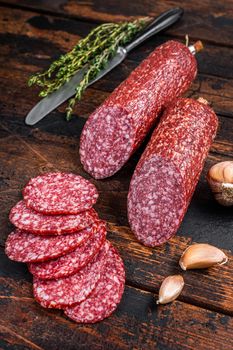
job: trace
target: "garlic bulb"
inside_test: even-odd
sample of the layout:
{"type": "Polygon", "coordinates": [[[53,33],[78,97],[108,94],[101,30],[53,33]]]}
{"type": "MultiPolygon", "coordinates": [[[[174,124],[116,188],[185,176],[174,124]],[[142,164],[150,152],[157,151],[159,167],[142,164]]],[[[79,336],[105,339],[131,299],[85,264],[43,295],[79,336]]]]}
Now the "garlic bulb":
{"type": "Polygon", "coordinates": [[[159,292],[159,298],[156,303],[159,304],[164,304],[169,303],[175,300],[180,294],[184,286],[184,280],[182,276],[180,275],[173,275],[165,278],[161,285],[159,292]]]}
{"type": "Polygon", "coordinates": [[[214,194],[215,198],[221,205],[225,206],[229,206],[233,205],[233,161],[225,161],[216,164],[210,168],[207,176],[207,180],[214,194]]]}
{"type": "Polygon", "coordinates": [[[194,244],[190,246],[185,250],[180,259],[179,263],[180,267],[184,270],[194,269],[198,269],[207,268],[212,266],[216,264],[221,264],[219,265],[225,264],[228,260],[228,258],[223,251],[212,245],[199,243],[200,244],[194,244]]]}

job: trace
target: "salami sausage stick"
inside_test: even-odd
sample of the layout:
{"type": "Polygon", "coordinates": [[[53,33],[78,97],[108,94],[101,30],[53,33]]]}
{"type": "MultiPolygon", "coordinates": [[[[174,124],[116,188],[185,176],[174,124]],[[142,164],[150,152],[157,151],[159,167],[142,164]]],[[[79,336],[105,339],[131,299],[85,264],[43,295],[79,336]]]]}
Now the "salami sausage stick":
{"type": "Polygon", "coordinates": [[[131,228],[138,240],[147,246],[156,246],[165,242],[173,236],[177,231],[186,212],[199,178],[210,147],[217,131],[218,121],[216,115],[204,99],[200,98],[196,100],[185,98],[179,98],[167,108],[162,117],[159,125],[153,133],[151,139],[142,155],[131,180],[128,196],[128,217],[131,228]]]}
{"type": "Polygon", "coordinates": [[[88,119],[85,125],[81,136],[80,147],[80,153],[81,161],[85,170],[97,179],[105,178],[111,176],[119,170],[126,162],[141,143],[150,129],[154,124],[162,109],[175,98],[179,96],[188,89],[197,72],[197,66],[194,54],[202,49],[202,44],[198,42],[189,48],[179,42],[173,41],[169,41],[155,49],[130,75],[104,102],[88,119]]]}

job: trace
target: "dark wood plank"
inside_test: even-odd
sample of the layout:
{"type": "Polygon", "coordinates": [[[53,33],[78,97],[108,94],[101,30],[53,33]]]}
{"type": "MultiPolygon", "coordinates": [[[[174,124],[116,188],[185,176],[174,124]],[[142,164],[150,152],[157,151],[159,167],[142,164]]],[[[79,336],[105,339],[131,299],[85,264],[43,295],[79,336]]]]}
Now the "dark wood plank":
{"type": "Polygon", "coordinates": [[[7,349],[14,350],[43,350],[42,348],[29,340],[20,335],[17,329],[17,332],[13,331],[6,326],[0,324],[0,349],[3,350],[9,350],[7,349]]]}
{"type": "MultiPolygon", "coordinates": [[[[178,261],[183,251],[191,241],[190,236],[195,241],[212,243],[220,247],[227,248],[231,246],[233,241],[231,232],[233,227],[231,209],[223,208],[215,203],[209,190],[205,178],[206,172],[212,163],[225,159],[221,156],[211,155],[207,162],[198,187],[190,207],[177,236],[164,246],[153,249],[146,248],[137,242],[128,227],[126,208],[127,194],[130,178],[141,151],[141,149],[121,171],[112,178],[101,181],[91,180],[97,187],[100,193],[100,199],[96,206],[99,216],[109,222],[109,237],[118,247],[126,265],[127,281],[132,285],[157,292],[162,279],[169,274],[181,272],[178,266],[178,261]]],[[[28,180],[39,173],[56,169],[77,172],[85,177],[91,179],[83,170],[79,161],[76,137],[69,136],[69,123],[56,121],[52,126],[49,133],[46,129],[46,121],[43,130],[29,128],[22,123],[9,122],[4,125],[1,146],[1,152],[2,166],[1,177],[6,180],[2,183],[1,190],[5,194],[1,202],[1,230],[0,241],[2,245],[12,228],[8,220],[8,213],[10,209],[21,197],[20,191],[28,180]],[[63,129],[63,135],[59,135],[59,129],[63,129]],[[6,131],[8,127],[11,131],[6,131]]],[[[233,315],[232,278],[233,280],[232,259],[229,263],[220,270],[216,268],[202,272],[192,272],[185,275],[188,288],[183,295],[185,300],[198,305],[204,305],[210,309],[219,310],[233,315]]],[[[78,125],[79,119],[73,121],[78,125]]]]}
{"type": "Polygon", "coordinates": [[[170,350],[175,349],[195,349],[197,340],[200,349],[216,350],[231,349],[233,345],[233,338],[228,336],[233,332],[233,319],[228,316],[177,301],[170,305],[158,307],[155,303],[155,297],[153,293],[147,292],[131,287],[126,287],[123,298],[116,312],[109,318],[94,325],[78,325],[63,315],[62,311],[45,309],[36,303],[32,295],[31,276],[25,270],[25,265],[8,261],[2,253],[0,261],[1,267],[1,294],[0,298],[1,312],[0,325],[4,325],[11,334],[19,334],[28,345],[32,343],[30,349],[72,349],[76,348],[81,349],[156,349],[170,350]],[[12,272],[17,270],[17,275],[12,272]]]}
{"type": "MultiPolygon", "coordinates": [[[[38,172],[42,172],[52,168],[69,171],[77,171],[87,177],[79,163],[78,150],[78,138],[85,120],[83,118],[73,119],[71,123],[66,123],[60,114],[56,112],[39,124],[39,128],[30,128],[24,125],[22,118],[36,101],[36,96],[26,87],[26,78],[25,71],[30,71],[31,66],[24,63],[12,71],[4,69],[5,75],[3,86],[7,93],[2,95],[2,125],[9,130],[7,136],[3,138],[2,149],[5,162],[3,178],[9,178],[8,173],[12,174],[16,164],[17,172],[9,181],[3,206],[4,219],[2,227],[10,227],[7,218],[7,212],[19,196],[19,191],[30,177],[35,176],[38,172]],[[14,191],[15,181],[18,185],[18,190],[14,191]],[[32,166],[27,160],[33,158],[32,166]],[[9,152],[11,161],[9,165],[9,152]],[[13,149],[9,144],[13,143],[13,149]]],[[[214,204],[203,175],[196,196],[185,219],[179,234],[193,237],[194,240],[204,239],[226,248],[233,243],[230,234],[232,227],[229,210],[224,211],[214,204]],[[216,232],[211,228],[209,221],[210,217],[216,225],[216,232]],[[228,225],[222,225],[222,214],[228,225]],[[209,208],[202,213],[201,208],[209,208]],[[224,234],[225,240],[220,239],[224,234]],[[218,232],[221,226],[221,234],[218,232]]],[[[126,198],[130,177],[141,153],[143,146],[125,167],[112,179],[95,182],[101,193],[101,199],[97,207],[102,217],[118,226],[127,226],[126,207],[126,198]]],[[[220,117],[221,125],[218,136],[212,148],[213,151],[222,154],[233,155],[231,119],[220,117]]],[[[86,118],[109,93],[90,89],[76,110],[77,114],[86,118]]],[[[204,174],[212,163],[224,158],[212,156],[206,166],[204,174]]],[[[144,272],[144,268],[140,276],[130,283],[138,283],[144,272]]],[[[154,287],[150,280],[144,284],[148,288],[154,287]]],[[[230,302],[230,292],[229,301],[225,310],[231,313],[230,302]]],[[[30,50],[26,48],[25,55],[29,61],[30,50]]],[[[129,243],[133,237],[130,233],[125,245],[129,243]]],[[[157,269],[162,260],[154,265],[157,269]]],[[[216,306],[222,308],[221,300],[216,306]]],[[[105,80],[107,86],[112,79],[105,80]]],[[[15,11],[20,13],[19,17],[24,16],[21,11],[15,11]]],[[[111,90],[114,86],[110,86],[106,90],[111,90]]],[[[119,74],[112,73],[113,78],[119,74]]],[[[227,91],[224,86],[223,92],[227,91]]],[[[115,78],[116,83],[120,82],[115,78]]],[[[124,64],[124,69],[128,65],[124,64]]],[[[211,302],[207,304],[211,307],[211,302]]],[[[61,107],[60,111],[65,110],[61,107]]]]}
{"type": "MultiPolygon", "coordinates": [[[[226,252],[230,259],[227,265],[222,268],[218,266],[208,270],[182,272],[178,264],[181,254],[194,240],[190,238],[186,238],[181,236],[177,236],[171,239],[170,243],[154,249],[149,249],[141,246],[132,235],[128,227],[124,226],[119,226],[109,223],[109,238],[118,248],[125,262],[127,277],[127,283],[138,288],[151,291],[157,294],[162,280],[167,276],[175,274],[183,274],[185,282],[185,288],[179,300],[211,310],[219,311],[233,316],[232,272],[233,258],[229,251],[226,252]]],[[[200,242],[209,242],[209,239],[205,240],[201,235],[200,242]]],[[[193,220],[189,225],[193,225],[193,220]]],[[[181,228],[180,234],[183,232],[181,228]]]]}
{"type": "MultiPolygon", "coordinates": [[[[30,108],[28,96],[36,96],[36,88],[27,89],[27,79],[32,73],[48,66],[50,62],[64,52],[70,49],[77,41],[81,36],[86,35],[93,26],[75,21],[44,16],[29,12],[25,13],[19,10],[11,10],[3,8],[0,14],[0,29],[1,55],[0,59],[1,67],[0,74],[2,77],[2,89],[6,90],[4,98],[8,99],[9,94],[14,94],[18,98],[21,93],[25,98],[25,104],[30,108]],[[18,79],[20,80],[21,90],[17,89],[18,79]],[[6,59],[8,63],[6,69],[5,65],[6,59]],[[9,78],[12,82],[9,88],[9,78]]],[[[204,51],[197,56],[199,63],[199,74],[188,93],[188,95],[194,96],[201,95],[210,101],[217,112],[229,116],[233,116],[232,107],[233,90],[232,86],[233,70],[233,52],[225,48],[216,48],[208,44],[204,51]],[[214,74],[221,74],[221,79],[215,77],[214,74]]],[[[111,92],[120,82],[124,80],[137,65],[144,58],[152,51],[154,47],[170,38],[159,36],[152,39],[137,49],[118,67],[112,72],[95,84],[93,88],[106,92],[111,92]]],[[[102,97],[105,94],[98,94],[102,97]]]]}
{"type": "MultiPolygon", "coordinates": [[[[37,101],[36,91],[29,89],[26,84],[27,77],[24,71],[18,69],[16,70],[6,69],[0,68],[0,74],[4,75],[2,81],[2,87],[5,93],[0,95],[1,111],[3,123],[10,123],[14,129],[14,123],[11,123],[12,115],[16,118],[21,118],[20,122],[23,126],[23,118],[37,101]]],[[[80,103],[78,103],[74,111],[77,116],[81,117],[78,122],[75,118],[66,126],[67,131],[66,135],[74,136],[79,135],[83,126],[85,121],[83,118],[87,118],[100,104],[110,94],[91,88],[87,90],[80,103]],[[72,128],[74,124],[76,128],[72,128]]],[[[219,115],[219,119],[220,125],[217,137],[212,147],[212,150],[220,154],[231,156],[233,155],[233,141],[232,119],[219,115]]],[[[58,137],[60,132],[62,132],[65,116],[64,114],[59,117],[59,113],[55,111],[50,116],[46,117],[46,125],[56,119],[59,125],[59,119],[62,125],[56,133],[58,137]]],[[[198,91],[198,86],[195,90],[195,86],[199,83],[194,83],[194,91],[190,90],[186,95],[194,97],[202,96],[210,100],[209,95],[204,93],[200,94],[198,91]]],[[[50,133],[54,133],[55,131],[52,125],[45,130],[43,126],[45,121],[43,123],[39,123],[39,128],[50,133]]],[[[228,98],[229,105],[225,106],[229,111],[232,106],[232,100],[228,98]]],[[[65,112],[65,107],[64,105],[57,109],[61,112],[65,112]]],[[[109,80],[105,79],[106,87],[111,80],[109,76],[109,80]]],[[[28,126],[25,130],[31,130],[28,126]]],[[[216,97],[220,100],[219,96],[216,97]]]]}
{"type": "MultiPolygon", "coordinates": [[[[2,67],[0,69],[1,83],[1,88],[4,93],[0,95],[1,101],[1,110],[7,114],[8,108],[8,103],[12,104],[12,108],[25,114],[25,116],[35,103],[39,101],[37,94],[38,89],[34,88],[28,88],[27,81],[31,73],[31,67],[27,65],[20,68],[2,67]]],[[[195,98],[201,96],[207,99],[218,114],[229,117],[233,117],[232,101],[233,95],[233,90],[231,81],[208,76],[199,75],[185,96],[193,97],[195,98]]],[[[126,78],[130,72],[130,61],[126,61],[109,74],[87,90],[81,102],[78,103],[74,113],[82,116],[86,118],[99,104],[101,104],[111,91],[122,81],[126,78]]],[[[66,111],[63,105],[58,110],[62,112],[66,111]]]]}
{"type": "MultiPolygon", "coordinates": [[[[39,15],[34,12],[27,12],[5,8],[1,8],[0,40],[4,46],[2,53],[2,60],[6,54],[13,59],[12,63],[27,63],[33,65],[40,65],[44,68],[48,63],[48,58],[52,59],[74,46],[79,39],[87,34],[95,25],[82,22],[70,19],[58,18],[54,16],[39,15]],[[18,53],[17,57],[13,55],[18,53]]],[[[233,78],[233,53],[229,48],[212,45],[204,42],[205,48],[198,56],[199,64],[199,72],[204,74],[217,75],[223,78],[233,78]]],[[[171,39],[171,36],[159,34],[152,38],[136,49],[129,55],[129,59],[136,62],[140,62],[144,58],[157,46],[167,40],[171,39]]]]}
{"type": "MultiPolygon", "coordinates": [[[[222,208],[214,201],[205,179],[206,171],[214,163],[233,156],[232,132],[232,52],[224,46],[230,39],[226,35],[220,48],[210,43],[198,58],[201,73],[187,94],[191,96],[201,95],[209,100],[220,114],[221,125],[190,207],[177,236],[162,247],[151,249],[142,246],[134,238],[127,224],[126,200],[130,177],[143,149],[144,144],[121,171],[112,178],[101,181],[92,180],[100,191],[100,199],[96,206],[101,218],[107,219],[109,228],[108,237],[119,250],[126,266],[127,287],[122,301],[116,313],[110,318],[96,325],[84,326],[78,325],[64,317],[61,311],[47,310],[40,307],[32,298],[31,277],[25,265],[8,261],[1,248],[0,253],[0,282],[1,326],[0,349],[73,349],[78,345],[80,349],[177,349],[195,349],[197,345],[201,349],[233,349],[232,339],[228,335],[232,333],[233,318],[222,314],[233,315],[232,274],[233,257],[227,250],[230,259],[227,265],[206,270],[183,273],[186,285],[179,301],[164,307],[157,307],[153,301],[163,278],[170,274],[179,273],[178,260],[183,250],[193,241],[208,242],[228,250],[233,244],[232,230],[233,226],[231,208],[222,208]]],[[[26,11],[1,8],[0,15],[1,66],[0,123],[0,154],[1,158],[0,183],[1,196],[0,203],[0,243],[3,248],[5,239],[12,228],[8,220],[8,211],[21,197],[21,189],[30,178],[46,171],[60,170],[76,172],[90,179],[81,167],[78,154],[79,137],[86,118],[151,50],[160,43],[174,36],[180,37],[179,30],[174,28],[165,36],[158,36],[132,53],[124,63],[108,76],[89,89],[75,111],[79,117],[66,124],[64,117],[64,105],[32,129],[24,125],[24,116],[37,100],[36,89],[27,89],[26,82],[30,74],[47,66],[53,59],[69,49],[81,37],[87,34],[94,25],[74,20],[26,11]]],[[[76,3],[71,6],[86,8],[97,5],[99,14],[103,15],[108,5],[84,3],[76,3]]],[[[227,28],[225,27],[211,42],[217,42],[227,28]]],[[[205,1],[202,5],[204,19],[207,13],[207,6],[205,1]]],[[[194,18],[199,10],[191,3],[194,14],[189,18],[194,18]]],[[[219,8],[212,3],[213,12],[215,17],[219,8]]],[[[216,17],[225,21],[225,13],[216,17]]],[[[111,18],[116,21],[118,14],[113,13],[111,18]]],[[[28,2],[28,6],[34,6],[35,2],[28,2]]],[[[53,5],[55,13],[58,4],[53,5]]],[[[201,24],[198,30],[204,31],[201,24]]],[[[226,15],[231,18],[230,12],[226,15]]]]}
{"type": "MultiPolygon", "coordinates": [[[[2,111],[2,117],[11,118],[13,114],[16,118],[20,115],[23,118],[37,100],[34,90],[28,89],[26,85],[27,75],[24,73],[32,68],[27,64],[22,64],[18,69],[1,70],[3,78],[2,86],[4,90],[4,94],[1,95],[2,111]]],[[[36,134],[40,136],[40,141],[44,140],[45,137],[43,131],[48,132],[50,136],[56,131],[57,136],[63,132],[63,130],[67,130],[66,135],[74,136],[79,135],[83,124],[85,120],[73,121],[67,125],[66,125],[58,114],[54,113],[39,125],[39,131],[36,127],[36,134]],[[56,124],[54,124],[54,120],[56,120],[56,124]]],[[[216,152],[229,155],[232,155],[232,144],[228,142],[232,139],[231,119],[220,117],[221,127],[217,138],[212,149],[216,152]]],[[[77,114],[86,118],[107,96],[109,94],[98,90],[89,89],[81,102],[76,109],[77,114]]],[[[116,77],[120,76],[123,80],[122,74],[122,70],[126,77],[128,73],[127,66],[128,62],[122,65],[123,70],[119,67],[116,72],[112,72],[110,76],[102,83],[103,89],[106,85],[106,90],[110,91],[113,87],[110,83],[115,80],[114,85],[121,81],[116,77]]],[[[223,88],[220,92],[230,97],[231,92],[230,87],[230,82],[226,85],[223,84],[223,88]]],[[[189,94],[193,95],[194,94],[199,95],[198,91],[199,86],[208,84],[205,79],[204,82],[200,84],[196,83],[194,91],[190,91],[189,94]]],[[[232,111],[232,101],[229,97],[227,106],[228,111],[232,111]]],[[[213,85],[218,89],[220,82],[216,79],[213,85]]],[[[217,99],[223,101],[223,99],[218,95],[212,95],[217,97],[217,99]]],[[[27,49],[26,56],[30,55],[30,50],[27,49]]],[[[64,111],[64,107],[62,107],[58,110],[64,111]]],[[[209,98],[209,95],[206,96],[202,94],[205,97],[209,98]]],[[[70,141],[76,144],[76,141],[70,141]]],[[[100,88],[101,86],[101,82],[99,82],[100,88]]],[[[217,89],[215,94],[217,94],[217,89]]]]}
{"type": "Polygon", "coordinates": [[[60,14],[87,20],[104,22],[109,21],[115,21],[128,20],[136,17],[147,16],[156,16],[174,6],[180,6],[184,8],[185,14],[182,20],[177,24],[167,31],[169,34],[182,37],[187,33],[192,37],[226,45],[233,45],[233,6],[231,0],[223,1],[214,1],[210,0],[202,1],[195,1],[175,0],[177,1],[168,0],[160,2],[153,2],[149,0],[128,2],[121,0],[110,0],[105,2],[97,0],[85,0],[81,2],[72,0],[50,1],[39,1],[35,0],[31,1],[25,0],[8,0],[1,3],[16,5],[41,11],[47,11],[60,14]]]}

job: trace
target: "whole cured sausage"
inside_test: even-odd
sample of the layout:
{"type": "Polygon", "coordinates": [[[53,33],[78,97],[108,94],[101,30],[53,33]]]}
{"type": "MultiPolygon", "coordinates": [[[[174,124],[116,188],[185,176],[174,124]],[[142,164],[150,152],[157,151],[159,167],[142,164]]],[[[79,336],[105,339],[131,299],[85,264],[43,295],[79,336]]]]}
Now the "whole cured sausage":
{"type": "Polygon", "coordinates": [[[139,146],[159,115],[162,109],[172,100],[180,95],[187,90],[195,77],[197,72],[196,60],[192,53],[201,49],[199,42],[192,46],[193,50],[180,43],[175,41],[169,41],[155,49],[105,101],[89,118],[85,125],[81,136],[80,147],[80,157],[85,170],[97,179],[105,178],[111,176],[119,170],[126,162],[132,154],[139,146]]]}
{"type": "Polygon", "coordinates": [[[216,115],[203,99],[194,100],[186,98],[180,98],[170,105],[164,113],[158,126],[153,133],[151,139],[138,164],[131,180],[128,198],[128,217],[131,228],[138,240],[147,246],[155,246],[163,243],[176,233],[190,202],[204,164],[204,162],[217,130],[218,122],[216,115]]]}

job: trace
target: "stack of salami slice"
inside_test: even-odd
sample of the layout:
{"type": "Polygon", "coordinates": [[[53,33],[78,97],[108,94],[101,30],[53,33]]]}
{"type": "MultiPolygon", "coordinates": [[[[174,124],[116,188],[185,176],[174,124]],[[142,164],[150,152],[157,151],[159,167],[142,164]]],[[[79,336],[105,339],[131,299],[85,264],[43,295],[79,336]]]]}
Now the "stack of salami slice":
{"type": "Polygon", "coordinates": [[[35,299],[44,307],[63,309],[66,315],[77,322],[90,323],[99,321],[110,315],[116,308],[121,299],[124,290],[125,278],[124,265],[117,251],[106,238],[107,231],[105,222],[101,221],[93,207],[97,200],[98,194],[95,186],[85,179],[75,174],[59,173],[48,173],[30,180],[23,191],[24,200],[17,203],[10,212],[10,220],[16,227],[15,231],[10,234],[6,242],[6,253],[10,259],[27,263],[30,271],[33,275],[33,287],[35,299]]]}

